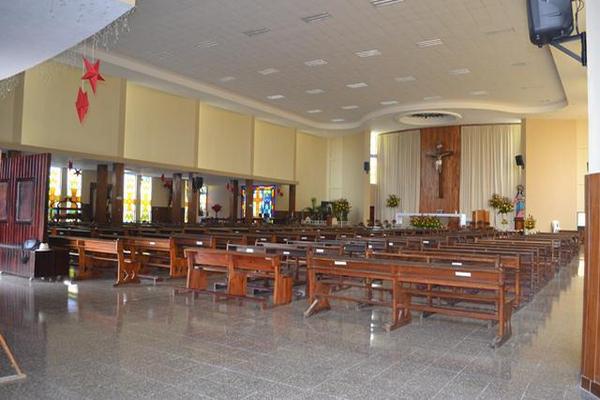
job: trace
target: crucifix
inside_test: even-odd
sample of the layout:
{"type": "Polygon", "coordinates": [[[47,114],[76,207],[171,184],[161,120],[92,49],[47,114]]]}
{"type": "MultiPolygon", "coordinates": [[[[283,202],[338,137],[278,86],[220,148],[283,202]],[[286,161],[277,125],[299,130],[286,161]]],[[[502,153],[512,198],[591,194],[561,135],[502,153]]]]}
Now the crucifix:
{"type": "Polygon", "coordinates": [[[438,198],[443,198],[443,183],[442,179],[443,165],[443,161],[444,157],[451,156],[454,152],[450,150],[443,150],[443,143],[437,143],[435,152],[430,152],[426,155],[434,159],[434,167],[438,175],[438,198]]]}

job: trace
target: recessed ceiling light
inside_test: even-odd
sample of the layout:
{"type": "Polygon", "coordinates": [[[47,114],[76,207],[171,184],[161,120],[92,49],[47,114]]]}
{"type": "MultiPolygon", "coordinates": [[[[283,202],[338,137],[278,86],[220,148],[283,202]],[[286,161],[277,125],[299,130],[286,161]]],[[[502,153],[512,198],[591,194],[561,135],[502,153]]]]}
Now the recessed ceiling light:
{"type": "Polygon", "coordinates": [[[516,32],[515,28],[513,27],[509,27],[511,28],[505,28],[494,30],[484,32],[486,35],[491,36],[492,36],[505,33],[512,33],[516,32]]]}
{"type": "Polygon", "coordinates": [[[311,114],[315,114],[320,113],[323,111],[319,109],[314,109],[312,110],[308,110],[307,113],[311,114]]]}
{"type": "Polygon", "coordinates": [[[359,57],[364,58],[368,57],[377,56],[381,55],[381,52],[377,49],[370,49],[372,50],[367,50],[361,51],[354,53],[359,57]]]}
{"type": "Polygon", "coordinates": [[[319,94],[324,93],[324,90],[320,89],[309,89],[311,90],[306,90],[306,93],[309,94],[319,94]]]}
{"type": "Polygon", "coordinates": [[[208,48],[213,47],[218,45],[219,44],[215,41],[211,40],[208,40],[200,42],[195,46],[198,48],[208,48]]]}
{"type": "Polygon", "coordinates": [[[460,68],[458,69],[454,69],[449,71],[449,74],[452,75],[463,75],[471,73],[471,71],[467,68],[460,68]]]}
{"type": "Polygon", "coordinates": [[[432,47],[435,46],[442,45],[443,43],[441,39],[430,39],[432,40],[427,40],[416,43],[417,47],[422,48],[432,47]]]}
{"type": "Polygon", "coordinates": [[[236,78],[232,76],[225,76],[227,77],[223,77],[219,79],[219,81],[224,82],[229,82],[235,80],[236,78]]]}
{"type": "Polygon", "coordinates": [[[483,96],[488,94],[488,92],[483,90],[479,90],[477,91],[472,91],[471,90],[470,95],[477,96],[483,96]]]}
{"type": "Polygon", "coordinates": [[[274,74],[280,71],[274,68],[269,68],[262,70],[258,71],[259,74],[267,76],[266,75],[274,74]]]}
{"type": "Polygon", "coordinates": [[[398,77],[394,79],[398,82],[411,82],[416,81],[416,78],[413,76],[405,76],[403,77],[398,77]]]}
{"type": "Polygon", "coordinates": [[[313,15],[300,18],[306,23],[308,23],[320,21],[331,18],[333,16],[328,12],[325,12],[313,15]]]}
{"type": "Polygon", "coordinates": [[[347,84],[346,86],[349,88],[355,89],[356,88],[360,88],[367,87],[368,85],[367,83],[363,82],[356,82],[358,83],[347,84]]]}
{"type": "Polygon", "coordinates": [[[403,2],[403,0],[370,0],[371,5],[372,5],[375,7],[382,7],[397,4],[403,2]]]}
{"type": "Polygon", "coordinates": [[[341,108],[345,110],[350,110],[357,109],[360,107],[356,105],[348,105],[346,106],[342,106],[341,108]]]}
{"type": "Polygon", "coordinates": [[[316,60],[312,60],[304,62],[305,65],[311,67],[324,65],[329,63],[325,60],[323,59],[314,59],[316,60]]]}
{"type": "Polygon", "coordinates": [[[330,120],[332,121],[330,122],[344,122],[345,120],[346,119],[339,118],[335,118],[330,120]]]}
{"type": "Polygon", "coordinates": [[[271,29],[264,27],[266,28],[261,28],[252,30],[244,31],[243,33],[249,37],[251,37],[263,34],[271,31],[269,30],[271,29]]]}
{"type": "Polygon", "coordinates": [[[426,96],[428,97],[424,97],[424,98],[425,101],[438,100],[443,98],[440,96],[426,96]]]}
{"type": "Polygon", "coordinates": [[[394,105],[398,104],[398,101],[394,100],[389,100],[387,101],[383,101],[379,103],[384,106],[394,105]]]}
{"type": "Polygon", "coordinates": [[[284,99],[282,98],[286,97],[280,94],[276,94],[278,95],[273,95],[267,96],[268,99],[273,100],[284,99]]]}

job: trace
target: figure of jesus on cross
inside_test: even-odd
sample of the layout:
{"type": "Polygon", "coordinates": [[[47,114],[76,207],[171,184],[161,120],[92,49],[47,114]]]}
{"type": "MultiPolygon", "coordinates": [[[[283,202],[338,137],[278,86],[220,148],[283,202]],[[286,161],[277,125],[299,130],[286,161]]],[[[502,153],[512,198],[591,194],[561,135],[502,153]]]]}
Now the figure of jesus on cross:
{"type": "Polygon", "coordinates": [[[444,157],[450,156],[455,152],[443,149],[443,144],[439,143],[436,146],[436,152],[430,152],[426,155],[434,159],[434,165],[435,169],[438,174],[438,197],[443,199],[443,183],[442,179],[443,165],[443,161],[444,157]]]}

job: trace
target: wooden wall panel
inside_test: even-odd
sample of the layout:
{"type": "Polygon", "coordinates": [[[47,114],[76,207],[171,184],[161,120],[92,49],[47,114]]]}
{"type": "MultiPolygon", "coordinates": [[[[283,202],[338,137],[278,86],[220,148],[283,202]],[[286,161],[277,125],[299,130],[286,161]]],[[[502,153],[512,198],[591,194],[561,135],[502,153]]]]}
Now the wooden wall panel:
{"type": "Polygon", "coordinates": [[[453,212],[459,210],[460,170],[461,145],[460,126],[453,126],[449,127],[429,128],[421,130],[421,172],[420,195],[420,212],[436,212],[439,210],[446,212],[453,212]],[[444,150],[450,150],[454,152],[452,155],[448,156],[443,159],[443,170],[442,174],[443,190],[443,198],[439,198],[438,175],[434,165],[434,159],[428,156],[427,153],[435,152],[437,143],[443,144],[444,150]]]}
{"type": "Polygon", "coordinates": [[[586,175],[586,187],[585,191],[586,203],[586,226],[585,249],[584,294],[582,347],[581,385],[584,389],[600,397],[600,266],[600,226],[600,173],[586,175]]]}
{"type": "Polygon", "coordinates": [[[2,159],[0,170],[0,182],[7,182],[6,203],[6,220],[0,222],[0,243],[4,244],[19,245],[29,239],[36,239],[40,241],[46,241],[49,174],[51,158],[51,154],[38,154],[36,155],[7,157],[2,159]],[[29,206],[32,210],[31,223],[16,222],[17,204],[17,192],[18,182],[29,180],[33,183],[32,200],[29,206]]]}

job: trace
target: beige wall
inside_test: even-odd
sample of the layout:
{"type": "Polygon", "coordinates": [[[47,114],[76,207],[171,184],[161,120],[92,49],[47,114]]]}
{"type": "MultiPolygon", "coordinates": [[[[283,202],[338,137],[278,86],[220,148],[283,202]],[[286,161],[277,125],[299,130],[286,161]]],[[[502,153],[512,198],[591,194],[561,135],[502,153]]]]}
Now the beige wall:
{"type": "Polygon", "coordinates": [[[81,70],[60,64],[51,62],[40,65],[25,72],[22,126],[22,144],[26,145],[106,156],[120,157],[122,151],[120,146],[123,128],[122,112],[125,89],[125,83],[123,79],[104,76],[107,81],[98,83],[96,96],[86,82],[84,87],[88,94],[89,110],[84,123],[80,124],[74,105],[78,90],[81,86],[81,70]]]}
{"type": "Polygon", "coordinates": [[[577,122],[573,120],[526,119],[525,123],[526,127],[526,164],[525,168],[526,178],[526,213],[532,215],[537,221],[537,229],[549,232],[552,220],[558,220],[562,229],[575,229],[578,204],[577,131],[577,122]]]}
{"type": "Polygon", "coordinates": [[[200,104],[199,121],[198,156],[197,167],[203,169],[241,175],[252,175],[252,150],[253,128],[253,117],[236,113],[202,103],[200,104]]]}
{"type": "Polygon", "coordinates": [[[125,128],[125,141],[124,154],[125,158],[189,167],[194,167],[196,163],[197,102],[191,99],[175,96],[134,84],[128,82],[127,89],[125,128]]]}
{"type": "Polygon", "coordinates": [[[296,134],[295,129],[274,124],[258,120],[255,120],[254,139],[253,175],[260,177],[266,177],[285,180],[294,180],[295,172],[296,134]]]}
{"type": "Polygon", "coordinates": [[[16,143],[20,142],[20,137],[22,117],[23,86],[23,73],[20,77],[16,87],[3,98],[0,98],[0,141],[6,143],[16,143]]]}
{"type": "MultiPolygon", "coordinates": [[[[219,204],[223,207],[219,213],[219,218],[226,218],[230,216],[231,200],[231,192],[229,192],[224,184],[207,184],[208,197],[207,206],[208,213],[210,217],[214,217],[215,215],[211,207],[215,204],[219,204]]],[[[241,202],[241,196],[240,199],[241,202]]]]}
{"type": "Polygon", "coordinates": [[[296,190],[296,207],[298,212],[311,205],[311,198],[315,197],[318,203],[323,200],[327,200],[327,168],[328,140],[324,138],[314,136],[306,133],[298,132],[296,140],[296,179],[298,183],[296,190]]]}
{"type": "Polygon", "coordinates": [[[588,172],[587,164],[588,164],[588,120],[576,120],[577,140],[577,210],[583,212],[585,211],[585,177],[588,172]]]}

